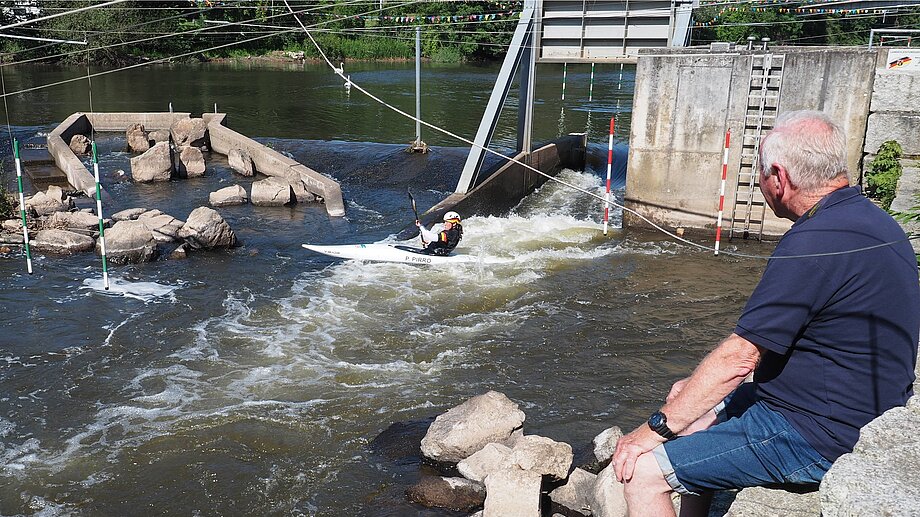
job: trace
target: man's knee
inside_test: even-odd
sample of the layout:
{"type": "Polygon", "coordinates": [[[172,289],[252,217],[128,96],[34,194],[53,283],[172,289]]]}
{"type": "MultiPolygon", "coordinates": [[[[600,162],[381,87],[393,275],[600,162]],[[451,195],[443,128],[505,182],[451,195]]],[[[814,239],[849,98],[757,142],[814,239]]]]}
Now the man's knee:
{"type": "Polygon", "coordinates": [[[652,453],[648,452],[640,456],[636,463],[632,479],[625,483],[624,488],[628,500],[631,495],[652,495],[670,492],[672,489],[665,479],[657,461],[652,453]]]}

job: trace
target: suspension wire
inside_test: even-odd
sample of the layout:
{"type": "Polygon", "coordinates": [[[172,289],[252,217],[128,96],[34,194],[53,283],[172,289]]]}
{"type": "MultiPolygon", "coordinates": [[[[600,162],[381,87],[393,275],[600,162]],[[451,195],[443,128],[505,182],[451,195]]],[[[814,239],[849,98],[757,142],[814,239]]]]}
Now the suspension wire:
{"type": "Polygon", "coordinates": [[[55,18],[62,16],[73,14],[93,9],[100,8],[120,3],[126,2],[128,0],[113,0],[100,4],[92,5],[74,9],[59,13],[37,18],[25,20],[0,27],[0,31],[6,30],[12,28],[30,24],[55,18]]]}

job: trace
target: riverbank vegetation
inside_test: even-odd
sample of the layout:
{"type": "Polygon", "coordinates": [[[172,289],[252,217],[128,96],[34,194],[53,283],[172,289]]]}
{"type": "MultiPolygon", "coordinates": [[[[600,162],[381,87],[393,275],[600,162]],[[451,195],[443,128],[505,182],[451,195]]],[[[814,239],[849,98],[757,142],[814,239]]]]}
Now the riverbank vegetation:
{"type": "Polygon", "coordinates": [[[72,12],[95,3],[81,0],[43,0],[37,9],[9,8],[1,11],[4,25],[30,18],[46,17],[70,11],[73,13],[25,25],[16,31],[23,37],[88,42],[86,46],[70,43],[39,43],[33,40],[3,38],[0,43],[5,60],[44,59],[74,63],[124,63],[166,58],[195,59],[268,55],[276,51],[303,52],[306,59],[321,57],[299,24],[306,26],[329,59],[412,59],[415,54],[415,27],[421,27],[422,53],[428,59],[452,62],[502,59],[516,25],[522,3],[485,1],[391,4],[375,1],[359,2],[289,0],[296,19],[283,2],[267,0],[247,1],[127,1],[110,7],[72,12]]]}
{"type": "Polygon", "coordinates": [[[878,153],[870,164],[866,173],[866,192],[869,197],[878,200],[881,207],[887,210],[895,198],[898,182],[902,174],[902,167],[899,160],[902,154],[902,148],[898,142],[891,140],[883,143],[880,147],[878,153]]]}

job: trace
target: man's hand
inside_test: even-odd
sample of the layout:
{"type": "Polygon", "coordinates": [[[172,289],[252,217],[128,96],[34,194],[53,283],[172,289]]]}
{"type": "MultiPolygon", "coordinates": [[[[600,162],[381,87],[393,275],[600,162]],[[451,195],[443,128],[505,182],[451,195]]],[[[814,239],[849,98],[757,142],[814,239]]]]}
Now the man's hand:
{"type": "Polygon", "coordinates": [[[612,459],[614,466],[614,472],[618,481],[623,482],[631,480],[637,459],[640,455],[650,451],[666,440],[655,432],[646,424],[642,424],[639,428],[619,439],[612,459]]]}
{"type": "Polygon", "coordinates": [[[666,398],[666,403],[670,403],[683,389],[685,385],[690,381],[690,377],[686,377],[686,378],[676,381],[672,386],[666,398]]]}

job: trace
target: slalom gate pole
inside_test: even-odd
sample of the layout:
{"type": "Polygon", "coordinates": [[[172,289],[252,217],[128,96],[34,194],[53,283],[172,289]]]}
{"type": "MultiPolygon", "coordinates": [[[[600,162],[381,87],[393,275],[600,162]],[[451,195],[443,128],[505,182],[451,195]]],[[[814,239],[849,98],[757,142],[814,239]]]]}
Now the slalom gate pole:
{"type": "Polygon", "coordinates": [[[27,268],[29,275],[33,274],[32,262],[30,248],[26,215],[23,191],[21,167],[21,161],[19,151],[19,145],[18,140],[13,139],[13,148],[15,160],[15,165],[17,176],[18,190],[20,206],[20,212],[23,231],[24,244],[27,261],[27,268]]]}
{"type": "Polygon", "coordinates": [[[611,118],[610,125],[610,130],[608,144],[608,158],[606,184],[606,188],[604,208],[603,234],[606,236],[608,233],[609,207],[610,202],[611,176],[613,157],[613,142],[615,127],[615,118],[611,118]]]}
{"type": "Polygon", "coordinates": [[[99,239],[101,251],[104,286],[105,291],[109,289],[109,281],[107,269],[107,261],[104,231],[104,221],[102,209],[101,194],[98,159],[97,158],[97,150],[95,140],[92,145],[96,193],[96,206],[98,218],[99,232],[99,239]]]}
{"type": "Polygon", "coordinates": [[[714,255],[718,255],[719,251],[723,218],[724,200],[725,186],[726,182],[730,139],[730,129],[727,129],[725,137],[725,142],[722,165],[722,172],[718,216],[716,228],[716,233],[714,251],[714,255]]]}
{"type": "Polygon", "coordinates": [[[567,72],[567,63],[564,63],[563,72],[562,89],[562,93],[561,100],[565,99],[566,80],[567,72]]]}
{"type": "Polygon", "coordinates": [[[589,102],[593,101],[593,89],[595,70],[595,63],[591,63],[591,70],[589,86],[589,102]]]}

